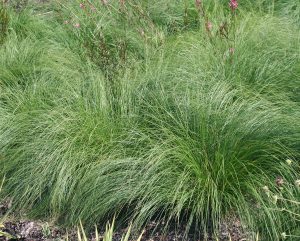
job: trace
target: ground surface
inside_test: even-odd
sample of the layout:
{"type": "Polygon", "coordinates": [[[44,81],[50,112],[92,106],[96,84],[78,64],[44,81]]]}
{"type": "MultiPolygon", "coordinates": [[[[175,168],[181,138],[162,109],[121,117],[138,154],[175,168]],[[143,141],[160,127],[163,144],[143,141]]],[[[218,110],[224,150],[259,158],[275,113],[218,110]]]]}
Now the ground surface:
{"type": "MultiPolygon", "coordinates": [[[[46,240],[66,240],[68,235],[68,240],[78,240],[77,235],[77,228],[67,230],[50,224],[48,222],[37,220],[31,220],[24,218],[18,218],[13,214],[14,218],[5,217],[9,212],[12,202],[7,200],[0,203],[0,232],[6,232],[4,233],[9,234],[5,237],[0,233],[0,241],[13,240],[35,241],[46,240]],[[2,218],[4,220],[1,225],[2,218]],[[11,234],[11,238],[7,236],[11,234]]],[[[184,237],[184,230],[172,230],[164,234],[162,229],[155,230],[158,225],[154,221],[145,228],[142,240],[145,241],[171,241],[194,240],[192,236],[186,239],[184,237]]],[[[220,241],[230,240],[229,235],[232,241],[245,241],[247,240],[241,230],[240,221],[236,220],[229,225],[222,224],[219,237],[220,241]]],[[[113,241],[119,241],[126,232],[126,229],[117,229],[114,233],[113,241]]],[[[100,233],[100,237],[103,236],[105,230],[99,226],[100,233]]],[[[94,234],[92,231],[89,235],[91,240],[94,240],[94,234]]],[[[209,240],[215,240],[214,238],[209,240]]]]}

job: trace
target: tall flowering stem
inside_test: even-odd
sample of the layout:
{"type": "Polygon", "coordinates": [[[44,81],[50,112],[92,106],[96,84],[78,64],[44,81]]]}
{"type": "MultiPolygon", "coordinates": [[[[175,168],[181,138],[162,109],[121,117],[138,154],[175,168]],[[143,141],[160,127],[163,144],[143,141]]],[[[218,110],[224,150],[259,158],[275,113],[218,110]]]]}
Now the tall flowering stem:
{"type": "Polygon", "coordinates": [[[230,0],[229,5],[229,6],[232,11],[233,23],[231,25],[233,26],[234,40],[234,46],[232,46],[229,50],[229,51],[232,56],[235,51],[235,43],[236,27],[237,27],[236,24],[237,13],[236,10],[238,8],[239,4],[238,5],[238,0],[230,0]]]}
{"type": "Polygon", "coordinates": [[[204,18],[205,22],[205,29],[207,32],[208,34],[210,38],[211,36],[211,31],[213,27],[211,20],[210,22],[206,15],[203,6],[202,0],[195,0],[195,4],[196,8],[198,11],[199,12],[199,16],[202,16],[204,18]]]}

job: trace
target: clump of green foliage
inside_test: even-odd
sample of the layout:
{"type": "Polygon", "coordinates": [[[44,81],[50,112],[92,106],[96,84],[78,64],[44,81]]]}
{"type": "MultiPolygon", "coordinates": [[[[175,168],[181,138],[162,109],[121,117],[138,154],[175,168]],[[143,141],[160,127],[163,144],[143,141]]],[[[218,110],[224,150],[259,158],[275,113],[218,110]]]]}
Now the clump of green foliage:
{"type": "Polygon", "coordinates": [[[77,224],[81,219],[87,227],[117,215],[118,220],[133,220],[133,228],[138,230],[151,220],[165,221],[166,227],[174,221],[179,225],[185,224],[187,232],[195,230],[202,236],[216,234],[222,221],[231,217],[238,218],[249,237],[256,237],[258,233],[266,240],[278,240],[282,237],[294,239],[299,234],[299,196],[300,110],[299,106],[300,58],[300,37],[297,16],[297,2],[278,1],[240,2],[237,9],[230,9],[227,1],[145,1],[61,1],[47,4],[47,13],[31,5],[19,12],[5,6],[6,33],[0,48],[0,176],[7,176],[1,196],[14,197],[14,209],[25,211],[35,217],[55,217],[57,221],[69,225],[77,224]]]}

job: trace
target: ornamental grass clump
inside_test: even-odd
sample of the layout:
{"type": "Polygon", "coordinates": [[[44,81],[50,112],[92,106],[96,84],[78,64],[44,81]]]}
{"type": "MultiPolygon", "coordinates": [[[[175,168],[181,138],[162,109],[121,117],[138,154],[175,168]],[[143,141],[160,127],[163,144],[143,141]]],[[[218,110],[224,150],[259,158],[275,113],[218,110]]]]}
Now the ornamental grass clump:
{"type": "MultiPolygon", "coordinates": [[[[139,188],[143,198],[138,202],[137,223],[150,219],[151,215],[163,217],[167,220],[174,218],[179,219],[183,217],[187,218],[189,224],[195,222],[202,231],[216,230],[222,217],[233,213],[241,219],[245,229],[255,230],[273,238],[278,238],[277,227],[284,228],[288,219],[283,218],[281,214],[272,209],[272,202],[264,199],[261,190],[265,182],[275,188],[275,180],[278,175],[283,175],[288,180],[293,180],[298,174],[283,164],[286,157],[290,154],[288,150],[280,144],[279,140],[287,138],[278,131],[279,126],[275,124],[280,117],[276,109],[272,109],[272,115],[269,111],[271,107],[255,101],[236,99],[237,93],[220,83],[214,87],[199,89],[195,95],[187,94],[183,97],[167,96],[163,91],[159,99],[156,95],[149,101],[150,105],[145,118],[152,128],[148,129],[149,137],[153,146],[149,153],[141,173],[144,173],[139,188]]],[[[285,186],[289,197],[295,196],[291,192],[296,192],[294,187],[285,186]]],[[[296,224],[295,220],[291,219],[291,226],[296,224]]]]}
{"type": "Polygon", "coordinates": [[[116,216],[116,221],[132,222],[133,232],[141,233],[141,229],[150,222],[164,223],[166,230],[175,224],[194,234],[195,239],[217,235],[223,222],[234,219],[241,223],[241,231],[251,240],[258,236],[266,240],[295,237],[299,231],[299,166],[300,114],[299,106],[300,48],[299,27],[289,13],[284,14],[274,11],[253,11],[252,1],[134,1],[60,1],[49,14],[28,8],[18,13],[8,8],[9,21],[6,36],[0,47],[0,179],[7,177],[0,196],[13,198],[13,210],[22,211],[33,217],[50,218],[66,226],[76,225],[81,221],[86,228],[116,216]]]}

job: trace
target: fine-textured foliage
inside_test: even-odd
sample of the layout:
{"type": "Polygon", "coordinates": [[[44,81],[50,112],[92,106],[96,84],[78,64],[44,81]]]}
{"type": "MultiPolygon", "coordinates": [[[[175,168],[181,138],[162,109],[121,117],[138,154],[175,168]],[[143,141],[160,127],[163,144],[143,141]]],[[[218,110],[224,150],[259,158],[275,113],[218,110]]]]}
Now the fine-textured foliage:
{"type": "Polygon", "coordinates": [[[165,221],[166,229],[174,222],[201,237],[218,233],[219,225],[225,220],[234,218],[240,220],[245,233],[254,239],[258,235],[267,240],[277,240],[298,235],[300,209],[299,168],[300,146],[300,54],[299,5],[297,1],[239,1],[238,7],[232,7],[228,1],[160,1],[57,1],[47,5],[47,10],[31,6],[17,11],[7,6],[1,13],[7,20],[5,37],[1,37],[0,52],[0,180],[6,176],[1,195],[13,198],[14,207],[36,217],[51,217],[68,226],[81,222],[88,227],[115,216],[122,221],[133,220],[133,228],[139,230],[151,220],[165,221]]]}

